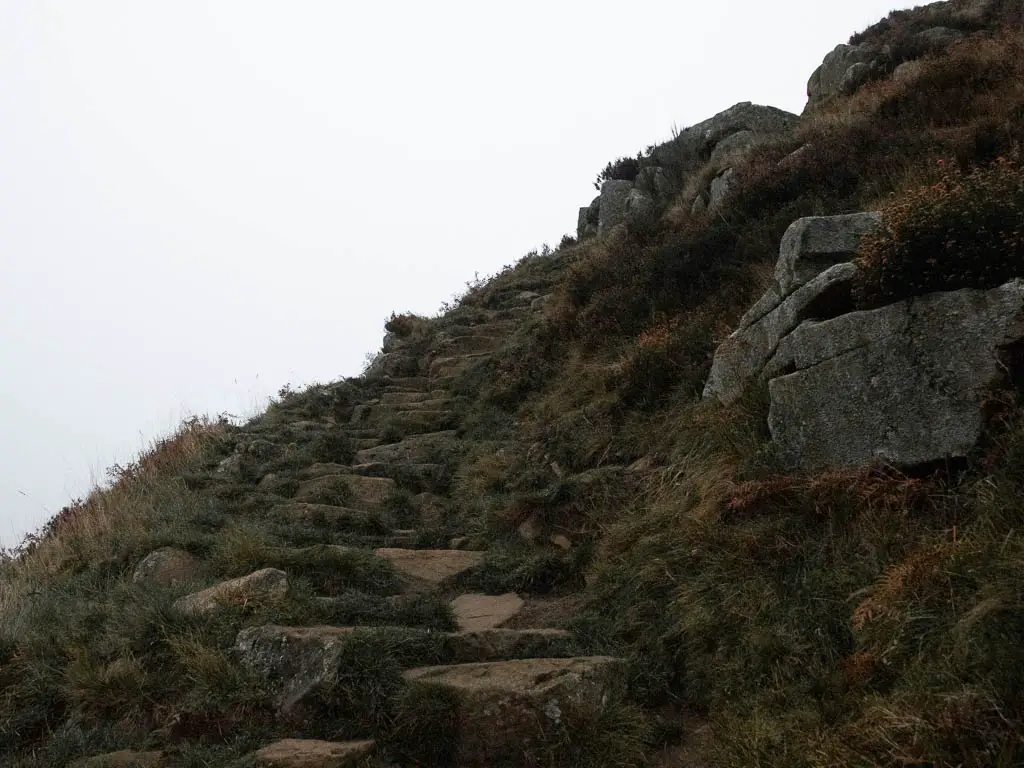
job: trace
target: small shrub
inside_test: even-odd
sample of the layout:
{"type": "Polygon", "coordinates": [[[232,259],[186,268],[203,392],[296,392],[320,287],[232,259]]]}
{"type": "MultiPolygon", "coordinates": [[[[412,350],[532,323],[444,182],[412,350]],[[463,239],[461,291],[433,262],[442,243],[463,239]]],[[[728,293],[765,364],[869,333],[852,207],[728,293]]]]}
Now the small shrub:
{"type": "Polygon", "coordinates": [[[617,375],[613,376],[613,385],[620,391],[624,403],[655,407],[677,385],[681,385],[694,394],[699,393],[705,379],[715,347],[709,324],[691,316],[690,323],[684,325],[680,316],[667,321],[663,315],[648,329],[641,333],[625,358],[617,375]]]}
{"type": "Polygon", "coordinates": [[[948,169],[938,183],[908,192],[892,200],[883,210],[887,228],[863,241],[859,262],[861,270],[854,292],[855,299],[860,307],[872,307],[931,292],[966,288],[989,288],[997,286],[1016,276],[1024,276],[1024,169],[1018,159],[1002,158],[992,166],[967,172],[948,169]]]}
{"type": "Polygon", "coordinates": [[[635,158],[631,157],[622,157],[608,164],[598,175],[594,183],[595,188],[600,190],[602,183],[609,180],[622,180],[635,181],[640,171],[640,167],[641,155],[635,158]]]}

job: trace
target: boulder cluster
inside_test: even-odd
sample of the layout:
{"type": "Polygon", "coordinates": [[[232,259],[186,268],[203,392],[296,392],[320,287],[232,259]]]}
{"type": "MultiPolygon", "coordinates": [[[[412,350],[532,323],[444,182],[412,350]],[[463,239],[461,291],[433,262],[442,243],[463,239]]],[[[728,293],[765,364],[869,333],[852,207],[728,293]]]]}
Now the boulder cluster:
{"type": "Polygon", "coordinates": [[[985,425],[986,403],[1013,373],[1014,351],[1024,337],[1024,280],[1014,280],[990,290],[967,289],[934,293],[869,310],[855,310],[851,292],[859,268],[853,260],[862,237],[884,224],[876,212],[801,219],[790,226],[782,241],[773,284],[741,321],[738,328],[718,347],[703,396],[728,404],[737,401],[757,380],[766,381],[770,399],[769,428],[780,458],[789,466],[810,469],[883,463],[909,468],[968,455],[977,445],[985,425]]]}

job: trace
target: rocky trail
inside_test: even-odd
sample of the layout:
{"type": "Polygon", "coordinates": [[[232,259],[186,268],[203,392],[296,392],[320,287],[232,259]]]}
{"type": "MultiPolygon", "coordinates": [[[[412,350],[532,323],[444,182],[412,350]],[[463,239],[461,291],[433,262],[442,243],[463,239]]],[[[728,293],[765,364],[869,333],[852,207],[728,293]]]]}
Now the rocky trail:
{"type": "MultiPolygon", "coordinates": [[[[432,545],[451,499],[426,491],[413,497],[411,518],[398,522],[386,506],[398,489],[397,478],[431,478],[443,456],[460,450],[459,414],[449,387],[459,373],[492,353],[524,317],[540,308],[535,293],[517,291],[497,310],[487,310],[482,322],[451,328],[418,365],[426,375],[390,376],[379,397],[355,406],[348,422],[293,422],[282,428],[248,430],[236,449],[208,478],[213,492],[246,475],[253,486],[239,503],[257,518],[279,525],[311,524],[325,531],[324,540],[299,547],[267,549],[248,574],[181,597],[173,607],[184,615],[214,616],[226,606],[285,600],[293,586],[287,563],[340,562],[353,558],[361,566],[390,575],[398,589],[382,598],[393,615],[409,614],[412,623],[260,625],[239,629],[234,649],[243,666],[266,681],[282,717],[298,722],[321,706],[317,695],[347,661],[346,647],[356,643],[385,646],[401,656],[403,643],[432,647],[433,665],[410,664],[402,673],[407,697],[439,696],[455,708],[459,738],[451,757],[460,765],[486,765],[511,752],[522,753],[571,706],[598,705],[621,681],[622,662],[606,656],[578,655],[579,643],[563,626],[570,617],[558,610],[567,601],[510,594],[487,594],[461,584],[484,564],[486,553],[475,548],[470,531],[451,531],[446,546],[432,545]],[[351,464],[317,462],[268,472],[274,461],[264,461],[255,471],[244,467],[251,459],[278,456],[326,433],[349,440],[355,449],[351,464]],[[447,604],[456,625],[446,632],[417,624],[415,604],[434,600],[447,604]],[[334,544],[338,534],[359,538],[359,544],[334,544]]],[[[319,768],[392,764],[388,749],[367,738],[333,742],[312,738],[290,738],[267,744],[252,756],[257,766],[281,768],[319,768]]],[[[136,568],[136,579],[157,582],[185,580],[202,571],[202,564],[182,551],[164,549],[153,553],[136,568]]],[[[158,753],[122,753],[96,756],[80,765],[163,765],[158,753]]],[[[318,594],[312,599],[329,614],[339,594],[318,594]]],[[[392,364],[402,351],[388,354],[392,364]]]]}

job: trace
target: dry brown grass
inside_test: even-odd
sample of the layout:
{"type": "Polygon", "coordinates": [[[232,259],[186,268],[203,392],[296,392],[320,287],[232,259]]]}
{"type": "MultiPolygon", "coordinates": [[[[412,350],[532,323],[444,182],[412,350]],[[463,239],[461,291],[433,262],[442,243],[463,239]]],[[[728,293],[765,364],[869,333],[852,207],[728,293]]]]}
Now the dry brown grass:
{"type": "Polygon", "coordinates": [[[6,613],[21,596],[35,585],[82,563],[107,559],[113,548],[130,548],[130,542],[148,540],[154,523],[154,498],[160,488],[180,487],[180,475],[202,458],[211,447],[224,437],[228,428],[226,423],[200,419],[186,421],[172,436],[158,440],[134,462],[125,467],[117,466],[110,472],[113,482],[108,488],[97,487],[85,499],[65,508],[48,523],[40,534],[29,538],[22,553],[5,566],[5,577],[0,582],[0,615],[6,613]]]}

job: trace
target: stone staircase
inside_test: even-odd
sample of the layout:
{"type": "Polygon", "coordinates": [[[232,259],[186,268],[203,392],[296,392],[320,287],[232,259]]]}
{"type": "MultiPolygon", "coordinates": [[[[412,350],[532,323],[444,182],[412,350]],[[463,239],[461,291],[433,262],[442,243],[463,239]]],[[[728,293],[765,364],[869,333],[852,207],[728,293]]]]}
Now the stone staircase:
{"type": "MultiPolygon", "coordinates": [[[[461,549],[418,548],[418,528],[393,525],[386,507],[398,488],[395,477],[432,470],[441,456],[459,451],[458,414],[448,386],[459,373],[493,353],[531,307],[537,296],[507,298],[481,322],[453,326],[437,337],[421,367],[428,375],[388,378],[377,398],[357,406],[347,424],[308,425],[301,433],[289,432],[296,442],[325,428],[342,432],[356,450],[351,464],[311,463],[256,487],[289,485],[293,493],[261,507],[261,514],[278,524],[312,524],[334,535],[359,534],[360,546],[330,544],[264,553],[267,561],[250,573],[180,598],[173,606],[184,615],[212,616],[226,606],[285,600],[290,590],[289,563],[315,560],[331,563],[357,556],[379,564],[397,580],[398,594],[378,599],[392,606],[431,599],[447,602],[454,625],[449,631],[402,625],[331,625],[285,626],[270,624],[245,627],[238,632],[233,650],[244,667],[265,681],[282,718],[299,719],[323,704],[317,698],[345,671],[353,645],[416,649],[401,676],[405,701],[444,700],[448,717],[459,723],[447,764],[470,766],[529,764],[524,756],[569,706],[598,706],[622,684],[622,665],[617,659],[578,655],[579,643],[564,629],[524,621],[526,601],[517,594],[486,595],[459,587],[462,579],[485,564],[486,552],[461,549]],[[398,430],[402,439],[389,442],[387,433],[398,430]],[[508,754],[519,754],[523,762],[507,762],[508,754]]],[[[390,765],[391,745],[366,738],[378,734],[360,733],[351,742],[290,738],[269,744],[250,756],[255,765],[270,768],[323,768],[338,766],[390,765]]],[[[315,599],[327,612],[343,598],[328,593],[315,599]]],[[[444,504],[444,498],[420,493],[422,503],[444,504]]],[[[403,731],[402,712],[418,719],[416,711],[399,708],[398,731],[403,731]]]]}

